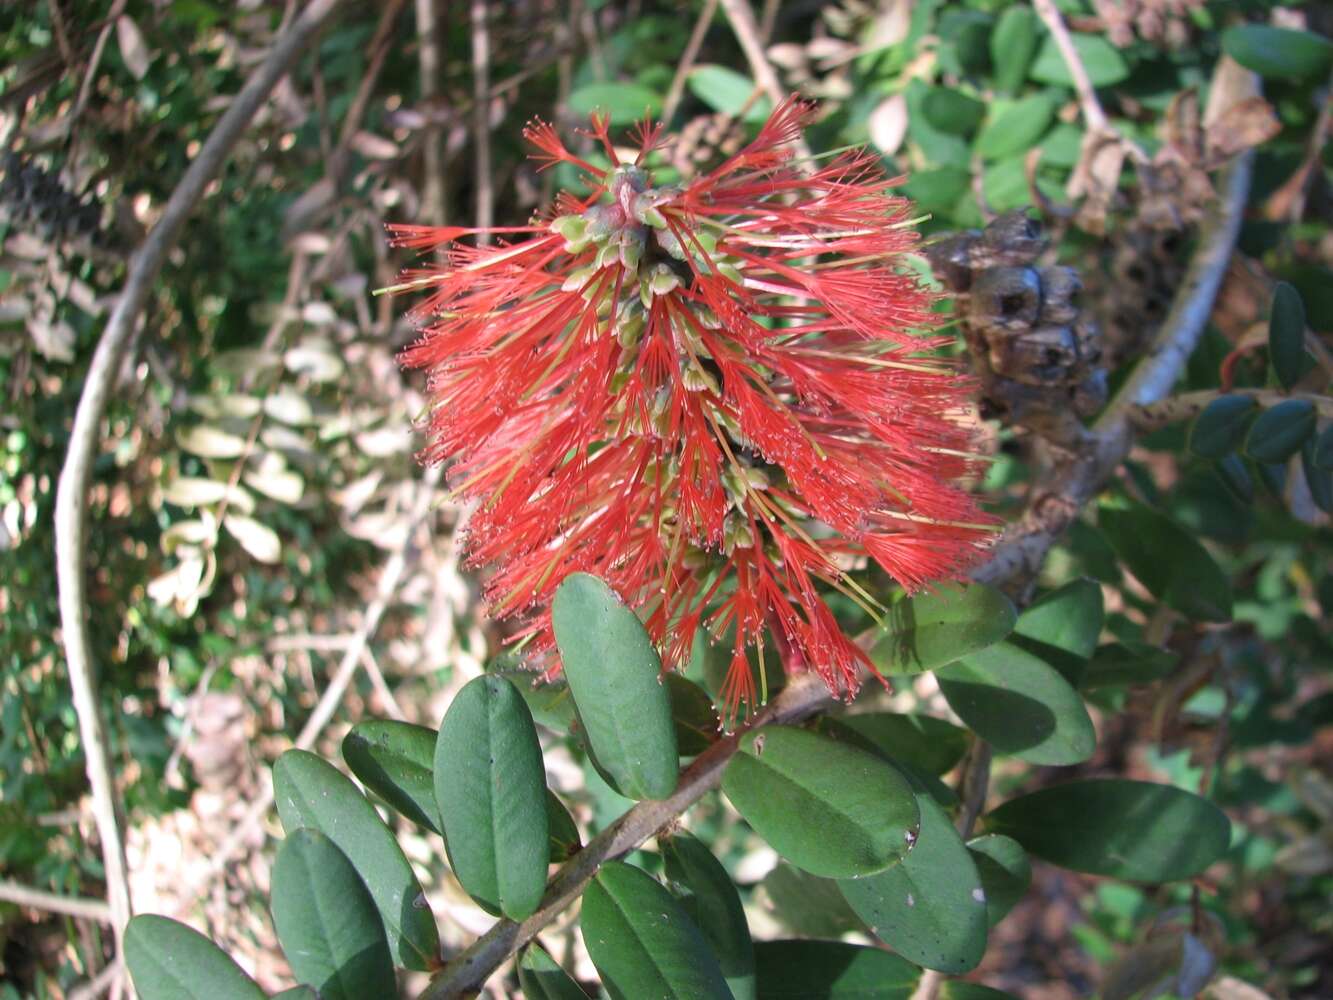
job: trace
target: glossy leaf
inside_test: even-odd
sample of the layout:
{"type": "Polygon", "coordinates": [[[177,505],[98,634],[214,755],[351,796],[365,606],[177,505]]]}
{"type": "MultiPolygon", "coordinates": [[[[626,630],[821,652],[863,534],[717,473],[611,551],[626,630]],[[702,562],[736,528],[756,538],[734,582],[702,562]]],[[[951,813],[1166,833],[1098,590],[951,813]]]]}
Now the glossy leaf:
{"type": "Polygon", "coordinates": [[[1042,596],[1019,615],[1009,642],[1032,653],[1054,668],[1073,685],[1077,686],[1088,660],[1095,650],[1104,620],[1103,596],[1100,586],[1090,579],[1080,578],[1042,596]]]}
{"type": "Polygon", "coordinates": [[[435,797],[443,823],[450,860],[460,884],[475,900],[518,921],[534,913],[544,893],[550,853],[545,777],[540,746],[530,712],[516,688],[502,677],[489,674],[472,679],[454,698],[440,727],[434,758],[435,797]]]}
{"type": "Polygon", "coordinates": [[[969,840],[966,845],[973,858],[986,898],[988,926],[994,927],[1021,899],[1031,884],[1031,867],[1026,853],[1016,841],[1006,836],[995,834],[988,834],[969,840]]]}
{"type": "Polygon", "coordinates": [[[1312,437],[1307,439],[1302,449],[1302,468],[1311,498],[1319,509],[1327,513],[1333,512],[1333,470],[1319,466],[1315,460],[1316,441],[1312,437]]]}
{"type": "Polygon", "coordinates": [[[910,1000],[920,979],[920,970],[904,959],[880,949],[835,941],[811,940],[758,941],[755,945],[759,1000],[910,1000]]]}
{"type": "Polygon", "coordinates": [[[663,799],[676,788],[679,763],[669,690],[661,678],[661,661],[640,621],[602,580],[588,574],[576,573],[566,578],[557,589],[552,608],[553,626],[566,677],[591,747],[618,792],[635,799],[663,799]]]}
{"type": "Polygon", "coordinates": [[[666,674],[665,681],[670,699],[673,724],[679,754],[683,757],[697,756],[719,739],[721,722],[711,698],[701,687],[677,673],[666,674]]]}
{"type": "Polygon", "coordinates": [[[722,789],[735,808],[779,854],[798,867],[817,875],[839,878],[876,873],[901,860],[920,826],[917,804],[909,784],[894,767],[873,754],[808,731],[785,726],[770,726],[746,734],[723,774],[722,789]]]}
{"type": "Polygon", "coordinates": [[[869,654],[876,667],[887,674],[909,674],[931,670],[1000,641],[1012,630],[1017,616],[1013,605],[1003,593],[985,585],[974,584],[963,587],[941,587],[938,591],[900,600],[889,609],[883,629],[869,654]]]}
{"type": "Polygon", "coordinates": [[[571,813],[562,801],[548,787],[545,797],[548,823],[550,862],[555,863],[562,863],[579,850],[582,845],[579,829],[571,813]]]}
{"type": "Polygon", "coordinates": [[[1095,748],[1096,733],[1080,695],[1052,665],[1008,640],[936,671],[940,689],[950,706],[969,728],[992,744],[998,752],[1012,754],[1035,764],[1068,765],[1088,759],[1095,748]]]}
{"type": "Polygon", "coordinates": [[[370,893],[347,858],[330,839],[315,830],[297,829],[286,839],[279,850],[272,872],[272,912],[278,940],[297,979],[316,988],[323,1000],[360,1000],[365,997],[393,995],[396,991],[395,973],[383,926],[370,893]]]}
{"type": "Polygon", "coordinates": [[[1222,35],[1222,49],[1240,64],[1264,77],[1282,79],[1313,79],[1326,75],[1333,64],[1333,42],[1311,32],[1258,24],[1246,24],[1228,28],[1222,35]]]}
{"type": "Polygon", "coordinates": [[[1221,459],[1240,446],[1250,425],[1258,411],[1258,403],[1249,395],[1232,394],[1217,397],[1208,403],[1192,422],[1189,433],[1188,446],[1194,453],[1206,458],[1221,459]]]}
{"type": "Polygon", "coordinates": [[[1027,97],[1000,108],[981,130],[974,145],[974,152],[986,160],[999,160],[1024,152],[1036,145],[1054,120],[1057,104],[1049,95],[1039,93],[1027,97]]]}
{"type": "Polygon", "coordinates": [[[916,797],[922,821],[916,843],[900,864],[872,877],[839,880],[839,886],[851,907],[876,935],[909,962],[948,973],[963,973],[977,966],[985,950],[988,925],[986,899],[975,864],[945,811],[925,794],[916,797]]]}
{"type": "Polygon", "coordinates": [[[595,111],[608,115],[612,125],[627,125],[642,119],[647,115],[657,116],[662,108],[662,97],[655,91],[637,84],[621,82],[589,83],[569,93],[568,102],[571,113],[585,119],[595,111]]]}
{"type": "Polygon", "coordinates": [[[693,94],[716,112],[732,116],[740,115],[742,121],[749,123],[762,123],[772,111],[772,101],[762,93],[755,97],[756,85],[753,80],[725,66],[705,64],[696,66],[686,75],[686,85],[693,94]]]}
{"type": "Polygon", "coordinates": [[[1153,595],[1192,620],[1217,622],[1231,620],[1232,596],[1230,580],[1199,541],[1189,532],[1161,513],[1138,505],[1124,509],[1103,508],[1098,519],[1101,529],[1130,570],[1153,595]]]}
{"type": "Polygon", "coordinates": [[[577,983],[540,945],[533,943],[524,949],[517,964],[517,974],[526,1000],[588,1000],[587,995],[577,983]]]}
{"type": "Polygon", "coordinates": [[[935,86],[924,97],[922,108],[933,126],[942,132],[961,135],[968,135],[975,131],[985,112],[985,105],[976,99],[948,87],[935,86]]]}
{"type": "Polygon", "coordinates": [[[863,737],[885,755],[929,774],[943,774],[952,769],[964,756],[969,741],[966,731],[946,721],[925,715],[872,712],[837,716],[837,721],[863,737]]]}
{"type": "Polygon", "coordinates": [[[1027,77],[1029,67],[1038,43],[1040,23],[1035,13],[1025,5],[1009,6],[1000,16],[990,38],[991,60],[994,68],[993,81],[996,90],[1006,94],[1018,91],[1027,77]]]}
{"type": "Polygon", "coordinates": [[[342,742],[342,753],[347,765],[362,783],[400,813],[420,825],[437,833],[443,832],[434,793],[433,764],[437,733],[430,728],[392,720],[367,720],[354,725],[342,742]]]}
{"type": "Polygon", "coordinates": [[[1244,448],[1246,455],[1259,463],[1270,464],[1284,462],[1299,451],[1306,440],[1315,433],[1317,413],[1312,403],[1307,400],[1285,400],[1267,409],[1255,420],[1246,437],[1244,448]]]}
{"type": "Polygon", "coordinates": [[[305,827],[324,833],[347,857],[370,892],[379,911],[396,964],[421,971],[435,968],[440,947],[436,926],[421,887],[396,840],[373,807],[346,776],[313,753],[290,749],[279,758],[273,770],[276,807],[287,835],[305,827]]]}
{"type": "Polygon", "coordinates": [[[1214,470],[1224,486],[1231,495],[1243,504],[1247,505],[1252,503],[1255,495],[1255,487],[1244,460],[1240,456],[1233,453],[1226,456],[1215,463],[1214,470]]]}
{"type": "Polygon", "coordinates": [[[1179,660],[1179,655],[1169,650],[1134,642],[1109,643],[1096,650],[1083,677],[1081,687],[1085,690],[1095,690],[1114,686],[1151,683],[1168,675],[1179,660]]]}
{"type": "Polygon", "coordinates": [[[1278,380],[1284,388],[1291,389],[1304,373],[1306,366],[1306,353],[1304,344],[1306,323],[1304,307],[1300,296],[1294,287],[1285,281],[1280,281],[1275,286],[1270,313],[1268,343],[1270,364],[1278,380]]]}
{"type": "Polygon", "coordinates": [[[205,936],[182,923],[162,916],[147,914],[134,917],[127,926],[125,937],[125,956],[136,990],[144,1000],[265,1000],[265,994],[226,953],[205,936]]]}
{"type": "Polygon", "coordinates": [[[605,864],[583,894],[582,927],[587,950],[613,1000],[637,1000],[650,997],[665,1000],[732,1000],[723,973],[700,931],[668,891],[644,872],[619,861],[605,864]]]}
{"type": "Polygon", "coordinates": [[[728,872],[702,842],[687,833],[680,832],[658,840],[665,860],[666,878],[680,889],[683,906],[700,930],[717,958],[727,984],[736,1000],[752,1000],[755,996],[755,976],[753,946],[741,900],[728,872]]]}
{"type": "Polygon", "coordinates": [[[817,938],[837,938],[850,931],[864,932],[864,924],[847,903],[835,881],[806,873],[784,862],[780,862],[765,876],[760,885],[769,902],[774,917],[787,929],[802,936],[817,938]]]}
{"type": "Polygon", "coordinates": [[[1208,800],[1168,785],[1121,779],[1089,779],[1053,786],[1006,802],[986,817],[987,831],[1009,835],[1031,853],[1059,866],[1082,872],[1142,882],[1158,882],[1192,877],[1222,857],[1229,845],[1231,827],[1225,815],[1208,800]]]}
{"type": "MultiPolygon", "coordinates": [[[[1101,34],[1071,33],[1071,39],[1090,80],[1094,87],[1104,87],[1120,82],[1129,76],[1129,68],[1122,53],[1101,34]]],[[[1030,71],[1031,78],[1043,83],[1073,87],[1073,79],[1066,63],[1051,35],[1046,34],[1030,71]]]]}

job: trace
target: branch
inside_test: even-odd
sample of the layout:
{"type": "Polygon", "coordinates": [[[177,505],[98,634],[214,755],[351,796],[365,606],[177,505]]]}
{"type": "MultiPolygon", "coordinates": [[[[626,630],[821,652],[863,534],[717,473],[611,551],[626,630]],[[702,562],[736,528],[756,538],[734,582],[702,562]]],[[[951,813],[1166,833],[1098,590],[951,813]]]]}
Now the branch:
{"type": "Polygon", "coordinates": [[[102,853],[117,954],[122,952],[124,927],[132,912],[127,872],[108,744],[96,692],[95,666],[89,634],[84,556],[88,546],[87,529],[88,493],[104,415],[116,377],[124,364],[137,321],[155,280],[193,208],[264,100],[338,5],[339,0],[313,0],[284,34],[224,113],[167,202],[161,218],[130,262],[124,288],[96,349],[80,397],[57,490],[55,510],[56,568],[63,641],[102,853]]]}
{"type": "Polygon", "coordinates": [[[719,0],[706,0],[681,56],[663,104],[661,119],[664,123],[669,123],[673,117],[683,95],[686,78],[693,67],[707,32],[715,16],[719,0]]]}
{"type": "Polygon", "coordinates": [[[540,909],[521,923],[502,918],[490,930],[454,959],[436,976],[418,1000],[445,1000],[474,996],[489,976],[515,951],[529,941],[579,897],[602,863],[624,856],[661,831],[720,782],[725,767],[735,753],[740,739],[750,729],[765,725],[798,722],[833,704],[826,686],[814,673],[797,675],[750,724],[725,737],[702,754],[682,774],[676,790],[668,799],[643,801],[635,805],[564,864],[551,881],[540,909]]]}
{"type": "Polygon", "coordinates": [[[1141,434],[1149,433],[1176,422],[1193,419],[1211,402],[1223,396],[1243,396],[1253,399],[1265,408],[1289,400],[1309,401],[1324,418],[1333,419],[1333,397],[1309,393],[1290,393],[1273,390],[1240,388],[1231,390],[1202,390],[1169,396],[1156,402],[1132,406],[1125,414],[1133,428],[1141,434]]]}
{"type": "MultiPolygon", "coordinates": [[[[721,0],[721,4],[754,75],[757,84],[767,95],[775,108],[783,102],[788,95],[784,90],[771,63],[768,59],[748,0],[721,0]]],[[[812,158],[812,153],[804,137],[792,143],[802,160],[808,163],[812,158]]]]}
{"type": "Polygon", "coordinates": [[[58,913],[78,918],[112,923],[112,912],[110,906],[102,900],[66,896],[26,886],[6,880],[0,882],[0,900],[25,907],[58,913]]]}

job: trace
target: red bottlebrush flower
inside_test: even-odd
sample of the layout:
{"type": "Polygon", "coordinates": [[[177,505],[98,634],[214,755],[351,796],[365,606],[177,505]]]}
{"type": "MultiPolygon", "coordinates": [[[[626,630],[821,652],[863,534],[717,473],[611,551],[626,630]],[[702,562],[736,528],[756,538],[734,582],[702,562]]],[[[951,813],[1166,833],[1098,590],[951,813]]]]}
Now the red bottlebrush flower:
{"type": "MultiPolygon", "coordinates": [[[[794,99],[776,110],[753,142],[713,171],[684,185],[656,186],[644,165],[659,132],[644,126],[637,161],[603,171],[570,152],[546,123],[525,130],[546,163],[570,162],[590,177],[589,197],[560,196],[549,219],[492,232],[523,237],[479,248],[452,242],[472,230],[394,226],[397,244],[425,248],[450,243],[447,265],[408,272],[399,288],[430,292],[414,311],[425,331],[402,361],[427,370],[433,399],[427,460],[454,460],[450,479],[459,494],[479,501],[465,539],[471,564],[494,567],[486,592],[492,614],[531,616],[524,632],[539,653],[552,649],[549,608],[555,588],[571,571],[599,574],[640,613],[671,665],[687,660],[698,628],[735,637],[724,697],[733,713],[756,699],[746,652],[770,627],[793,661],[816,670],[834,693],[854,692],[867,657],[840,629],[820,592],[829,588],[874,606],[846,571],[858,558],[871,557],[908,591],[961,574],[979,560],[994,529],[958,481],[974,473],[968,379],[930,353],[950,339],[933,335],[932,297],[904,264],[916,241],[906,201],[895,196],[874,155],[853,150],[803,172],[788,151],[813,111],[794,99]]],[[[616,164],[606,121],[594,116],[592,131],[616,164]]]]}

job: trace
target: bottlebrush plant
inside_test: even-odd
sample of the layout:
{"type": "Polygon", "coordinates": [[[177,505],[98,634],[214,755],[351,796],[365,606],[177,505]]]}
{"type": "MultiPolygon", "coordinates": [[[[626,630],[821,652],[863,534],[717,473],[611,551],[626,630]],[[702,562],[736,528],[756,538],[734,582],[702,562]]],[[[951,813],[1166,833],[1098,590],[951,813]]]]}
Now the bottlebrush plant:
{"type": "MultiPolygon", "coordinates": [[[[395,226],[397,245],[446,252],[444,262],[407,272],[398,290],[417,292],[422,335],[403,360],[429,373],[428,460],[448,462],[455,491],[476,502],[466,541],[473,565],[485,568],[491,614],[520,620],[514,636],[534,675],[492,670],[464,686],[436,730],[397,722],[360,722],[343,741],[344,762],[375,799],[318,755],[289,750],[273,769],[277,807],[286,835],[272,874],[273,923],[299,985],[287,993],[335,1000],[398,995],[397,968],[429,973],[421,998],[473,996],[517,952],[513,974],[527,998],[581,998],[588,994],[540,944],[540,931],[579,900],[582,941],[608,995],[618,998],[910,997],[918,988],[953,998],[1005,995],[958,979],[981,963],[989,931],[1027,891],[1030,856],[1079,872],[1151,884],[1195,877],[1227,852],[1230,823],[1210,801],[1173,785],[1089,776],[1014,795],[987,812],[986,777],[992,752],[1042,766],[1075,765],[1092,757],[1097,736],[1085,704],[1161,661],[1161,650],[1099,642],[1104,622],[1101,586],[1080,577],[1042,593],[1020,613],[1000,589],[961,580],[985,563],[998,523],[977,504],[978,459],[970,377],[945,358],[930,291],[913,268],[913,211],[865,151],[803,161],[790,150],[813,111],[795,100],[777,108],[751,144],[690,183],[662,183],[652,175],[659,130],[642,125],[633,162],[623,162],[601,117],[589,131],[613,164],[603,171],[539,123],[526,130],[544,163],[576,166],[590,184],[526,226],[486,229],[395,226]],[[741,818],[777,852],[794,891],[855,940],[753,940],[732,871],[676,819],[716,786],[741,818]],[[455,878],[497,924],[461,954],[444,956],[426,892],[377,807],[386,807],[442,839],[455,878]],[[546,780],[543,745],[567,737],[632,808],[588,839],[546,780]],[[881,709],[826,713],[835,697],[851,699],[864,679],[930,672],[960,725],[881,709]],[[774,696],[765,657],[796,675],[774,696]],[[962,764],[961,798],[940,778],[962,764]]],[[[1230,592],[1207,551],[1164,516],[1127,502],[1102,512],[1116,552],[1166,605],[1203,622],[1229,616],[1230,592]],[[1145,537],[1195,571],[1190,594],[1154,570],[1145,537]]],[[[144,997],[263,997],[259,987],[202,935],[160,916],[133,920],[125,949],[144,997]]],[[[1035,265],[1028,245],[1005,286],[1071,288],[1071,275],[1035,265]]],[[[1004,258],[991,230],[959,243],[959,260],[983,270],[1004,258]]],[[[1185,950],[1191,929],[1169,930],[1185,950]]]]}

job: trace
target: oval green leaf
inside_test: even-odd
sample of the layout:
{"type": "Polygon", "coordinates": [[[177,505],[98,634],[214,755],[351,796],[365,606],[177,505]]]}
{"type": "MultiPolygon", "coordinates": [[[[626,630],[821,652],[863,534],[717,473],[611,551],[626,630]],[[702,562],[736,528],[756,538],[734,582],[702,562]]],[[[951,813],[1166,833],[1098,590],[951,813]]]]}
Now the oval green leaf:
{"type": "Polygon", "coordinates": [[[937,86],[931,88],[923,100],[922,107],[932,126],[941,132],[958,135],[969,135],[975,131],[985,113],[985,104],[950,87],[937,86]]]}
{"type": "Polygon", "coordinates": [[[392,720],[369,720],[355,724],[342,741],[342,751],[345,762],[360,781],[397,811],[418,824],[436,833],[443,832],[434,793],[433,764],[437,733],[430,728],[392,720]]]}
{"type": "Polygon", "coordinates": [[[546,792],[546,810],[548,820],[550,863],[562,863],[582,848],[582,844],[580,833],[576,823],[568,809],[555,793],[548,788],[546,792]]]}
{"type": "Polygon", "coordinates": [[[900,864],[872,877],[839,880],[839,888],[853,909],[875,934],[909,962],[931,969],[954,974],[968,971],[978,964],[985,950],[988,925],[986,899],[973,859],[944,811],[925,794],[916,797],[921,816],[919,838],[900,864]]]}
{"type": "Polygon", "coordinates": [[[535,912],[544,893],[550,857],[549,830],[544,769],[536,729],[526,704],[516,688],[503,677],[487,674],[471,680],[454,698],[441,725],[434,755],[434,788],[452,866],[461,885],[474,899],[512,919],[521,920],[535,912]]]}
{"type": "Polygon", "coordinates": [[[1326,513],[1333,512],[1333,471],[1319,466],[1315,460],[1316,442],[1312,437],[1307,439],[1302,449],[1302,466],[1309,492],[1316,506],[1326,513]]]}
{"type": "MultiPolygon", "coordinates": [[[[1104,87],[1120,82],[1129,76],[1129,68],[1121,52],[1103,36],[1084,33],[1072,33],[1070,37],[1091,82],[1094,87],[1104,87]]],[[[1046,34],[1030,71],[1030,78],[1043,83],[1072,87],[1074,82],[1066,63],[1052,35],[1046,34]]]]}
{"type": "Polygon", "coordinates": [[[1188,446],[1195,454],[1208,458],[1221,459],[1239,447],[1249,426],[1258,410],[1258,405],[1254,398],[1246,395],[1233,394],[1221,396],[1208,403],[1191,424],[1188,439],[1188,446]]]}
{"type": "Polygon", "coordinates": [[[949,705],[968,727],[992,744],[998,752],[1010,754],[1033,763],[1048,765],[1069,765],[1089,759],[1095,747],[1096,733],[1081,697],[1058,670],[1034,654],[1007,641],[935,671],[940,688],[949,705]]]}
{"type": "Polygon", "coordinates": [[[726,115],[737,116],[746,108],[740,120],[752,124],[764,122],[772,111],[772,101],[761,93],[753,100],[757,87],[753,80],[725,66],[705,64],[696,66],[687,74],[686,84],[691,93],[715,111],[726,115]]]}
{"type": "Polygon", "coordinates": [[[760,883],[772,914],[785,928],[796,934],[813,938],[838,938],[849,931],[864,932],[865,926],[846,901],[834,880],[817,877],[781,861],[760,883]]]}
{"type": "Polygon", "coordinates": [[[1025,895],[1031,883],[1031,868],[1026,852],[1013,838],[997,834],[987,834],[968,841],[966,846],[972,856],[986,897],[987,919],[989,926],[994,927],[1025,895]]]}
{"type": "Polygon", "coordinates": [[[390,949],[397,965],[426,972],[437,967],[440,947],[436,925],[421,887],[397,841],[374,808],[347,777],[314,753],[290,749],[279,758],[273,769],[275,803],[286,834],[305,828],[317,830],[333,841],[352,864],[370,892],[383,921],[390,949]]]}
{"type": "Polygon", "coordinates": [[[874,874],[900,861],[918,831],[920,820],[915,797],[908,783],[895,768],[871,753],[805,730],[784,726],[769,726],[745,734],[722,776],[722,790],[747,822],[782,856],[798,867],[817,875],[838,878],[874,874]]]}
{"type": "Polygon", "coordinates": [[[968,739],[966,731],[946,721],[925,715],[872,712],[836,716],[838,722],[860,735],[884,755],[907,764],[928,774],[941,775],[952,769],[961,760],[967,749],[968,739]]]}
{"type": "Polygon", "coordinates": [[[1327,74],[1333,62],[1333,42],[1311,32],[1256,24],[1247,24],[1228,28],[1222,35],[1222,49],[1240,64],[1264,77],[1283,79],[1311,79],[1327,74]]]}
{"type": "Polygon", "coordinates": [[[670,673],[665,679],[670,700],[673,723],[679,755],[683,757],[692,757],[701,753],[718,740],[721,727],[721,722],[710,696],[700,687],[680,674],[670,673]]]}
{"type": "Polygon", "coordinates": [[[700,841],[687,833],[681,832],[660,840],[667,879],[676,886],[683,906],[700,930],[717,958],[727,984],[736,1000],[755,1000],[755,975],[753,946],[741,900],[728,872],[700,841]]]}
{"type": "Polygon", "coordinates": [[[808,940],[758,941],[755,946],[759,1000],[910,1000],[920,979],[920,970],[904,959],[875,947],[862,946],[836,941],[808,940]]]}
{"type": "Polygon", "coordinates": [[[1152,683],[1168,675],[1179,660],[1179,655],[1169,650],[1141,643],[1126,642],[1108,644],[1097,649],[1090,661],[1081,683],[1082,689],[1091,691],[1116,686],[1152,683]]]}
{"type": "Polygon", "coordinates": [[[594,112],[609,115],[611,125],[627,125],[643,119],[647,116],[657,116],[662,111],[662,98],[658,93],[646,87],[632,83],[621,82],[589,83],[569,93],[568,102],[571,113],[585,118],[594,112]]]}
{"type": "Polygon", "coordinates": [[[1104,620],[1104,604],[1101,588],[1094,580],[1079,578],[1043,595],[1020,614],[1009,642],[1032,653],[1057,670],[1071,685],[1078,686],[1088,660],[1095,650],[1104,620]]]}
{"type": "Polygon", "coordinates": [[[313,829],[295,830],[280,847],[272,872],[272,912],[278,939],[296,978],[316,989],[323,1000],[361,1000],[366,997],[389,997],[396,993],[395,973],[383,926],[370,893],[347,858],[330,839],[313,829]]]}
{"type": "Polygon", "coordinates": [[[1035,13],[1025,5],[1014,5],[1005,10],[998,20],[990,39],[991,60],[994,68],[993,80],[996,90],[1003,93],[1012,93],[1018,91],[1027,77],[1029,67],[1037,46],[1039,34],[1039,21],[1035,13]]]}
{"type": "Polygon", "coordinates": [[[526,1000],[587,1000],[587,995],[572,977],[538,944],[534,943],[525,948],[517,965],[518,978],[526,1000]]]}
{"type": "Polygon", "coordinates": [[[1194,876],[1222,857],[1229,847],[1230,825],[1226,816],[1208,800],[1168,785],[1121,779],[1090,779],[1053,786],[1007,802],[985,817],[988,831],[1008,835],[1033,854],[1056,865],[1082,872],[1142,882],[1161,882],[1194,876]]]}
{"type": "Polygon", "coordinates": [[[700,932],[677,901],[660,884],[641,870],[618,861],[605,864],[584,893],[581,922],[588,952],[613,1000],[637,1000],[649,997],[665,1000],[731,1000],[731,994],[717,961],[700,932]]]}
{"type": "Polygon", "coordinates": [[[1255,487],[1245,462],[1239,455],[1232,453],[1214,463],[1214,471],[1228,492],[1237,500],[1246,505],[1253,503],[1255,492],[1255,487]]]}
{"type": "Polygon", "coordinates": [[[1313,463],[1320,469],[1333,469],[1333,424],[1323,430],[1316,440],[1313,455],[1313,463]]]}
{"type": "Polygon", "coordinates": [[[313,988],[305,985],[298,985],[286,989],[274,995],[270,1000],[320,1000],[320,996],[313,988]]]}
{"type": "Polygon", "coordinates": [[[663,799],[675,791],[679,764],[669,689],[662,681],[660,659],[640,621],[602,580],[583,572],[568,576],[557,589],[552,608],[553,626],[566,677],[592,750],[620,793],[635,799],[663,799]]]}
{"type": "Polygon", "coordinates": [[[1284,462],[1299,451],[1304,444],[1316,431],[1317,413],[1312,403],[1307,400],[1285,400],[1267,409],[1255,420],[1246,437],[1244,449],[1248,457],[1262,464],[1272,464],[1284,462]]]}
{"type": "Polygon", "coordinates": [[[1024,152],[1038,143],[1054,120],[1057,102],[1047,94],[1035,94],[1008,104],[990,118],[980,132],[974,144],[974,152],[986,160],[999,160],[1024,152]]]}
{"type": "Polygon", "coordinates": [[[1281,280],[1275,287],[1270,313],[1268,342],[1270,363],[1278,380],[1284,388],[1291,389],[1304,373],[1306,366],[1306,353],[1304,344],[1306,323],[1304,308],[1300,295],[1293,286],[1281,280]]]}
{"type": "Polygon", "coordinates": [[[162,916],[147,914],[134,917],[127,926],[125,937],[125,956],[135,987],[144,1000],[265,1000],[265,994],[226,953],[205,936],[180,922],[162,916]]]}
{"type": "Polygon", "coordinates": [[[1128,568],[1153,595],[1192,620],[1222,622],[1230,620],[1232,611],[1232,593],[1229,579],[1202,544],[1189,532],[1161,513],[1139,504],[1124,509],[1102,508],[1099,517],[1099,527],[1128,568]]]}
{"type": "Polygon", "coordinates": [[[1000,641],[1012,630],[1017,616],[1013,605],[1002,592],[985,585],[974,584],[962,587],[944,586],[934,592],[898,601],[889,610],[869,655],[876,667],[886,674],[909,674],[931,670],[1000,641]]]}

